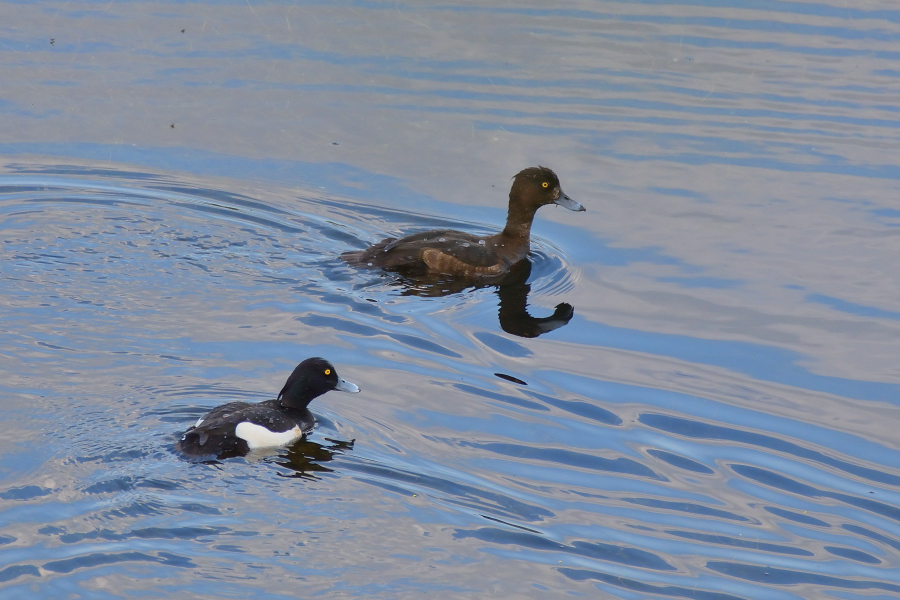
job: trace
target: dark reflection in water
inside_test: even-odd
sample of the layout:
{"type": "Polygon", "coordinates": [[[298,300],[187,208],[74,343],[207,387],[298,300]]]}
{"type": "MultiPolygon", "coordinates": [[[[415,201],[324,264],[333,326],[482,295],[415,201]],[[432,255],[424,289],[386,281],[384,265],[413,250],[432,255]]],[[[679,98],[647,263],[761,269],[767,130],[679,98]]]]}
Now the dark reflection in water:
{"type": "Polygon", "coordinates": [[[201,458],[192,458],[179,454],[181,458],[195,464],[218,465],[231,458],[245,457],[249,460],[253,461],[257,460],[278,465],[290,471],[278,474],[283,477],[310,479],[318,479],[317,475],[323,473],[331,473],[335,470],[321,464],[334,460],[336,454],[353,449],[355,440],[344,441],[326,438],[327,446],[304,438],[285,448],[273,448],[244,452],[233,450],[226,451],[216,456],[209,456],[201,458]]]}
{"type": "Polygon", "coordinates": [[[526,338],[533,338],[557,329],[567,324],[574,315],[574,308],[566,302],[557,304],[552,315],[545,317],[533,317],[528,310],[528,297],[532,287],[528,281],[532,272],[532,262],[526,258],[512,266],[507,273],[499,277],[486,279],[475,282],[470,279],[456,279],[449,276],[430,273],[403,271],[395,272],[396,281],[402,288],[401,296],[440,297],[460,293],[468,289],[495,288],[499,300],[498,316],[501,329],[510,334],[526,338]]]}
{"type": "Polygon", "coordinates": [[[286,452],[279,454],[270,461],[293,471],[289,473],[281,473],[282,476],[309,479],[318,479],[317,474],[333,472],[333,469],[327,467],[322,464],[333,460],[336,454],[353,449],[355,440],[345,441],[324,438],[330,444],[326,446],[312,441],[304,437],[286,449],[286,452]]]}
{"type": "Polygon", "coordinates": [[[525,338],[532,338],[559,328],[567,324],[574,314],[574,308],[569,304],[564,302],[557,304],[552,315],[540,318],[531,316],[527,310],[528,298],[531,286],[527,281],[531,273],[532,266],[529,260],[525,259],[513,267],[507,280],[497,286],[497,294],[499,298],[499,309],[498,314],[500,326],[505,332],[525,338]]]}

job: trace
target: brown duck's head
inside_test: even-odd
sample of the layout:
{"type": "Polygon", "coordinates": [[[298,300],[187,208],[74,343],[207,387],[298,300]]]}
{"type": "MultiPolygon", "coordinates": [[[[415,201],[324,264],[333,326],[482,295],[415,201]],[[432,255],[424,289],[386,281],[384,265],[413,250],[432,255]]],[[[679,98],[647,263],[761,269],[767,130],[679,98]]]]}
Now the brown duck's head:
{"type": "Polygon", "coordinates": [[[573,211],[584,211],[585,208],[562,191],[557,175],[549,168],[540,166],[525,168],[515,176],[510,192],[510,212],[520,207],[526,209],[535,210],[541,206],[549,204],[556,204],[573,211]]]}

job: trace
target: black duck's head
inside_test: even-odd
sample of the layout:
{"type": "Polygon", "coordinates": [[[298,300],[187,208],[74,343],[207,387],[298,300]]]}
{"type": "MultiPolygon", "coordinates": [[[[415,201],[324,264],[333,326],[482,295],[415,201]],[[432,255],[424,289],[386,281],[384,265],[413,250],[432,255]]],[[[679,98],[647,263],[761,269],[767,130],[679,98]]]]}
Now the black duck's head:
{"type": "Polygon", "coordinates": [[[533,211],[542,206],[549,204],[556,204],[573,211],[584,211],[585,208],[562,191],[557,175],[549,168],[539,166],[524,169],[515,176],[510,192],[510,211],[519,210],[526,210],[533,211]]]}
{"type": "Polygon", "coordinates": [[[333,365],[323,358],[315,357],[304,360],[297,366],[287,380],[278,397],[281,403],[286,406],[297,409],[305,408],[315,398],[329,391],[334,390],[352,393],[360,392],[358,386],[341,378],[337,373],[333,365]]]}

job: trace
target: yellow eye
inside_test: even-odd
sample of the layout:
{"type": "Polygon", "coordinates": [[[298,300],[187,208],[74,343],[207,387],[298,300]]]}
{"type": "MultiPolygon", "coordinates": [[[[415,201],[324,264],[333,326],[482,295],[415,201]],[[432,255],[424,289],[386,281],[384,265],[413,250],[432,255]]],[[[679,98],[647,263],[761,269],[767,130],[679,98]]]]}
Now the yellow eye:
{"type": "Polygon", "coordinates": [[[327,376],[331,374],[331,369],[326,369],[324,372],[325,375],[327,376]]]}
{"type": "Polygon", "coordinates": [[[543,188],[547,188],[549,184],[547,183],[549,182],[543,182],[542,185],[543,188]]]}

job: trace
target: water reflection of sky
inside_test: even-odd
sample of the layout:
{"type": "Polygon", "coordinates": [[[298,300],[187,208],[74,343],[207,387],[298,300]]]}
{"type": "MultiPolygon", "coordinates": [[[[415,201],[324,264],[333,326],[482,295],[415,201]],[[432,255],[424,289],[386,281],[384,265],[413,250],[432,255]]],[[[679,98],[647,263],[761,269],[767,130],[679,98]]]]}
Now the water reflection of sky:
{"type": "Polygon", "coordinates": [[[571,2],[558,6],[283,3],[0,3],[0,61],[5,77],[0,99],[0,274],[4,280],[0,393],[7,433],[0,442],[0,589],[11,597],[172,595],[280,598],[307,595],[547,597],[569,593],[627,598],[871,598],[898,595],[897,345],[897,179],[897,9],[788,2],[571,2]],[[442,226],[487,233],[502,225],[511,175],[533,163],[551,166],[587,213],[541,209],[535,222],[534,264],[524,296],[530,316],[547,317],[562,302],[574,306],[572,320],[535,338],[513,335],[503,325],[501,290],[489,286],[436,297],[417,295],[388,277],[353,270],[335,257],[389,235],[442,226]],[[302,446],[218,465],[186,464],[171,452],[174,438],[207,410],[226,400],[269,399],[298,360],[323,354],[364,391],[351,398],[324,397],[312,406],[320,425],[302,446]]]}

